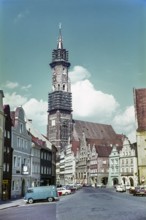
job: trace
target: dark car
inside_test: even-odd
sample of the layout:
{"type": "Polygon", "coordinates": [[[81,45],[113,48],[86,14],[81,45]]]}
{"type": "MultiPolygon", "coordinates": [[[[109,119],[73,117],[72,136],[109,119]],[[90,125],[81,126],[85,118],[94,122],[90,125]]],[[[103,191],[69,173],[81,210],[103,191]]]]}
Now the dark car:
{"type": "Polygon", "coordinates": [[[135,187],[135,189],[133,191],[133,196],[139,195],[143,196],[146,195],[146,186],[137,186],[139,187],[135,187]]]}

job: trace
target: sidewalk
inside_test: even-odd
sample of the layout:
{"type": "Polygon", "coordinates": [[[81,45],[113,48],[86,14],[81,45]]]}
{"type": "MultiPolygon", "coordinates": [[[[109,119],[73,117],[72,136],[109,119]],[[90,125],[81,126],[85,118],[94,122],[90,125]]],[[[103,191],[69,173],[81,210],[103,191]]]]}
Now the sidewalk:
{"type": "Polygon", "coordinates": [[[16,199],[5,201],[1,201],[0,199],[0,210],[9,208],[13,207],[17,207],[25,204],[25,201],[24,203],[23,198],[19,198],[21,199],[16,199]]]}

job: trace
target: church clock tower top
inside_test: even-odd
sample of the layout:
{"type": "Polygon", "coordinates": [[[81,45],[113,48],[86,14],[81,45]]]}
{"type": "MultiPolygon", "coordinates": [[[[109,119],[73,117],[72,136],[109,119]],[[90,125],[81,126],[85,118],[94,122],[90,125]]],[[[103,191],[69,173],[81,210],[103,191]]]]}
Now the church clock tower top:
{"type": "Polygon", "coordinates": [[[58,38],[57,49],[54,49],[52,53],[52,62],[50,64],[51,68],[55,68],[53,67],[60,64],[63,65],[65,67],[69,68],[70,67],[70,63],[68,61],[68,51],[65,49],[63,49],[63,45],[62,32],[62,28],[60,23],[59,26],[59,34],[58,38]]]}

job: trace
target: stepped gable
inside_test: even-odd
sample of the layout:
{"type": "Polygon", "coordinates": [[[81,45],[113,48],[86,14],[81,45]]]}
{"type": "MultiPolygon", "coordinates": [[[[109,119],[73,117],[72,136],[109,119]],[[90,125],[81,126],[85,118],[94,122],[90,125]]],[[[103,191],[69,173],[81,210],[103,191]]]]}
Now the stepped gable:
{"type": "Polygon", "coordinates": [[[80,147],[80,142],[79,141],[73,140],[71,143],[71,149],[76,157],[77,151],[77,149],[81,148],[80,147]]]}
{"type": "Polygon", "coordinates": [[[90,139],[94,139],[93,143],[96,139],[96,144],[101,145],[116,145],[114,144],[122,145],[122,135],[116,134],[111,125],[102,124],[91,122],[82,121],[78,120],[74,120],[74,130],[73,135],[76,134],[75,140],[80,139],[81,141],[83,132],[84,132],[85,136],[88,140],[90,139]]]}

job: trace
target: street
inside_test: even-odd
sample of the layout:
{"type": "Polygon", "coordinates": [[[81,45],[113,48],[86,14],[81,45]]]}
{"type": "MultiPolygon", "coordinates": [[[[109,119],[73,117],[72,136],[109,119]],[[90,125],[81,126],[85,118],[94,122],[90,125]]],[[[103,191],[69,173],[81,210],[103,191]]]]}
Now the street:
{"type": "Polygon", "coordinates": [[[0,220],[35,220],[80,220],[106,220],[104,219],[113,220],[146,220],[146,197],[137,196],[133,196],[128,193],[118,193],[113,189],[95,188],[85,187],[80,190],[75,193],[76,194],[61,197],[59,202],[48,203],[48,202],[39,203],[35,203],[31,205],[27,205],[23,204],[22,206],[5,209],[0,211],[0,220]]]}

